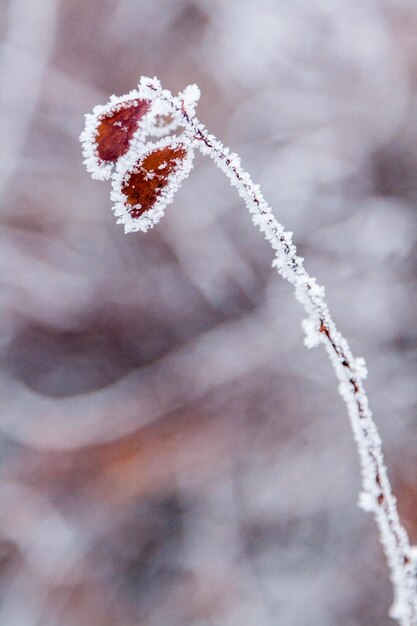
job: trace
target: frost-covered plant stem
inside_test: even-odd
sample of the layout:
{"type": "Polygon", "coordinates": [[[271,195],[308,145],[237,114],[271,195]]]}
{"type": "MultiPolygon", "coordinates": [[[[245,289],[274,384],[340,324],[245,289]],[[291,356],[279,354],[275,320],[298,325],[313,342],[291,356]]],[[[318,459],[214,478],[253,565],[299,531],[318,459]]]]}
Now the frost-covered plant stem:
{"type": "Polygon", "coordinates": [[[380,540],[386,556],[394,589],[395,600],[390,613],[403,626],[417,626],[417,607],[416,566],[407,534],[400,521],[383,456],[380,437],[369,406],[363,380],[366,376],[366,368],[363,360],[354,357],[346,340],[337,329],[333,321],[324,297],[324,290],[306,270],[303,261],[292,242],[292,233],[286,231],[273,215],[259,188],[241,166],[239,157],[226,148],[181,104],[181,100],[158,88],[153,81],[149,81],[149,90],[171,108],[172,114],[180,120],[192,142],[202,153],[211,157],[218,167],[226,174],[245,202],[255,224],[265,236],[275,253],[273,265],[283,277],[294,286],[296,298],[301,302],[308,316],[303,323],[306,334],[305,344],[309,347],[322,343],[334,368],[339,384],[339,392],[347,406],[353,433],[357,446],[361,466],[362,488],[359,503],[363,509],[372,512],[379,530],[380,540]]]}
{"type": "Polygon", "coordinates": [[[193,84],[177,96],[162,88],[158,80],[142,77],[139,88],[121,97],[112,96],[107,105],[95,107],[92,114],[87,115],[85,129],[81,135],[86,166],[94,178],[105,179],[111,176],[115,215],[124,226],[125,232],[146,231],[160,220],[166,207],[172,200],[175,192],[191,170],[194,150],[198,148],[204,155],[208,155],[227,176],[243,198],[255,224],[265,236],[275,253],[273,265],[284,278],[294,286],[296,297],[304,307],[308,317],[303,322],[307,348],[323,343],[339,382],[339,391],[347,406],[361,465],[362,490],[358,504],[364,509],[373,513],[387,560],[394,589],[394,602],[390,614],[404,626],[417,626],[416,550],[410,547],[408,536],[400,521],[384,461],[380,438],[370,410],[363,382],[366,376],[364,359],[354,358],[347,342],[335,326],[324,298],[324,291],[307,272],[292,240],[292,233],[286,231],[273,215],[260,190],[240,164],[240,159],[221,144],[195,117],[195,106],[199,97],[199,89],[193,84]],[[148,140],[151,135],[161,138],[156,144],[148,140]]]}

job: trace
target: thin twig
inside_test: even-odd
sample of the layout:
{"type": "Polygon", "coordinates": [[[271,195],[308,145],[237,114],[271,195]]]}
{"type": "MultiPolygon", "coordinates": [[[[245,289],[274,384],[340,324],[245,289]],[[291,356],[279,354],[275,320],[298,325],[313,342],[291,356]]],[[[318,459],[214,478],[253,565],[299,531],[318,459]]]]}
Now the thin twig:
{"type": "MultiPolygon", "coordinates": [[[[273,215],[259,188],[241,166],[239,157],[226,148],[193,116],[189,114],[179,99],[174,97],[167,91],[156,90],[155,95],[171,107],[172,113],[179,117],[187,133],[202,153],[211,157],[218,167],[226,174],[245,202],[254,222],[265,236],[275,253],[273,265],[281,275],[294,286],[296,298],[301,302],[308,316],[304,323],[306,334],[306,344],[309,348],[322,342],[334,368],[339,384],[339,392],[347,406],[353,433],[357,446],[361,466],[362,490],[359,503],[362,508],[372,512],[379,530],[380,540],[386,556],[394,589],[395,600],[389,614],[403,626],[417,626],[417,614],[416,566],[407,534],[399,519],[396,503],[386,469],[379,434],[370,409],[363,381],[366,376],[364,360],[354,358],[347,341],[337,329],[332,319],[324,297],[324,290],[306,270],[302,258],[298,256],[296,248],[292,241],[292,233],[286,231],[273,215]]],[[[149,84],[151,91],[155,87],[149,84]]]]}
{"type": "Polygon", "coordinates": [[[282,276],[294,286],[296,298],[301,302],[307,314],[303,324],[306,335],[305,342],[307,347],[323,344],[334,368],[339,384],[339,392],[346,404],[359,455],[362,483],[359,505],[364,509],[373,513],[387,560],[394,591],[394,602],[389,614],[403,626],[417,626],[417,586],[415,550],[411,548],[407,534],[400,521],[384,461],[380,437],[372,416],[363,382],[366,377],[366,368],[363,359],[354,358],[346,339],[339,333],[331,317],[324,295],[324,289],[308,274],[292,240],[292,235],[277,221],[259,189],[241,166],[239,157],[221,144],[195,117],[194,111],[199,95],[198,87],[191,85],[176,97],[162,88],[158,80],[142,77],[139,88],[120,98],[112,97],[107,105],[95,108],[92,114],[86,116],[86,128],[80,137],[87,167],[95,178],[108,178],[113,166],[117,166],[112,176],[114,209],[119,222],[124,224],[125,232],[140,230],[146,231],[157,223],[163,214],[166,205],[172,201],[174,193],[191,169],[194,147],[209,156],[228,177],[245,202],[255,224],[265,236],[275,253],[273,265],[282,276]],[[103,161],[97,149],[99,137],[98,128],[106,118],[108,127],[117,126],[118,120],[112,117],[123,108],[138,107],[145,104],[149,115],[145,115],[130,143],[127,153],[122,153],[109,161],[103,161]],[[133,204],[123,191],[131,185],[136,199],[136,186],[152,180],[162,187],[150,185],[144,206],[133,204]],[[156,116],[172,116],[172,121],[164,129],[155,125],[156,116]],[[166,136],[156,145],[145,141],[147,133],[166,136]],[[179,126],[185,130],[178,136],[169,134],[179,126]],[[169,170],[165,153],[168,148],[172,153],[169,170]],[[145,164],[151,155],[159,168],[145,164]]]}

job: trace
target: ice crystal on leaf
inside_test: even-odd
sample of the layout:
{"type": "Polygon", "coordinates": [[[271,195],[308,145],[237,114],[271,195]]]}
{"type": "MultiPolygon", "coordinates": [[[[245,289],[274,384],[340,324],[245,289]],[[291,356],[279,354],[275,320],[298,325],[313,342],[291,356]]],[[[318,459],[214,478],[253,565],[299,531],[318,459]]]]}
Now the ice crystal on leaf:
{"type": "Polygon", "coordinates": [[[122,185],[122,192],[126,197],[126,204],[132,207],[129,212],[134,218],[139,216],[152,208],[158,197],[167,185],[168,177],[179,167],[181,162],[186,157],[186,149],[181,145],[174,147],[168,144],[168,146],[151,151],[131,173],[127,176],[122,185]]]}
{"type": "Polygon", "coordinates": [[[145,231],[159,221],[163,214],[165,208],[172,200],[175,192],[191,170],[193,155],[193,151],[187,143],[179,137],[176,141],[170,137],[153,144],[147,144],[145,153],[131,165],[126,167],[126,160],[118,168],[112,178],[112,198],[114,202],[114,210],[119,223],[124,223],[125,233],[140,230],[145,231]]]}
{"type": "Polygon", "coordinates": [[[94,178],[103,180],[112,177],[112,193],[113,207],[118,223],[122,223],[126,232],[146,230],[154,225],[164,213],[165,206],[171,202],[175,192],[190,170],[192,165],[194,140],[185,127],[183,115],[189,120],[193,118],[200,93],[197,85],[189,85],[175,98],[162,89],[158,80],[142,77],[138,89],[120,97],[112,96],[106,105],[98,105],[86,117],[85,128],[80,137],[82,144],[85,165],[94,178]],[[152,137],[160,140],[155,143],[151,141],[152,137]],[[180,135],[172,135],[178,128],[180,135]]]}
{"type": "Polygon", "coordinates": [[[129,147],[129,143],[137,127],[140,120],[150,107],[148,101],[135,100],[111,114],[103,117],[98,127],[96,139],[98,157],[103,161],[109,161],[114,162],[121,156],[126,153],[129,147]]]}
{"type": "Polygon", "coordinates": [[[129,94],[120,98],[113,96],[107,105],[97,105],[91,114],[86,115],[86,123],[84,132],[79,136],[83,146],[84,163],[94,178],[105,179],[109,178],[113,167],[117,160],[127,152],[131,142],[144,116],[149,112],[150,102],[140,97],[139,91],[134,91],[129,94]]]}

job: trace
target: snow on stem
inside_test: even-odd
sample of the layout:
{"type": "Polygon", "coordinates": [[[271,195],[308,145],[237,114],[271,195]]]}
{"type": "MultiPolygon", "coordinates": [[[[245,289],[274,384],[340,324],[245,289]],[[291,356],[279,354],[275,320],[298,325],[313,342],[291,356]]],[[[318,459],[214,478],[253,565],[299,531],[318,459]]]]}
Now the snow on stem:
{"type": "Polygon", "coordinates": [[[388,563],[395,599],[389,614],[403,626],[417,626],[417,591],[416,564],[406,531],[401,524],[384,460],[380,436],[372,416],[363,382],[366,377],[366,367],[363,359],[354,357],[347,341],[338,330],[332,319],[324,297],[324,290],[306,270],[303,261],[292,242],[292,232],[287,232],[274,216],[259,188],[241,166],[239,157],[227,149],[212,135],[205,128],[192,113],[190,114],[183,102],[166,90],[162,90],[154,80],[149,85],[149,91],[170,106],[173,115],[179,118],[187,133],[202,153],[210,157],[227,176],[245,202],[255,224],[265,236],[275,253],[273,265],[282,276],[294,286],[296,297],[304,307],[307,317],[303,324],[306,335],[305,343],[308,348],[323,343],[339,382],[339,392],[347,406],[350,421],[360,460],[362,483],[362,492],[359,498],[359,506],[365,510],[372,512],[379,530],[379,535],[388,563]]]}
{"type": "Polygon", "coordinates": [[[363,359],[354,357],[346,340],[336,328],[325,300],[323,288],[308,274],[292,240],[292,235],[277,221],[260,190],[240,164],[239,157],[221,144],[195,117],[195,108],[200,93],[198,87],[192,84],[176,97],[162,88],[158,80],[142,77],[138,90],[120,98],[112,97],[107,105],[95,108],[92,114],[86,116],[86,127],[81,137],[87,169],[97,178],[107,178],[115,166],[112,177],[114,208],[118,221],[124,225],[125,231],[146,230],[154,226],[162,216],[166,205],[172,201],[173,195],[191,169],[193,152],[197,148],[212,159],[225,174],[244,200],[255,224],[265,236],[275,253],[273,264],[282,277],[294,286],[296,297],[304,307],[308,317],[303,321],[306,347],[312,347],[322,343],[334,368],[339,384],[339,392],[346,404],[360,460],[362,489],[358,506],[373,513],[387,560],[394,589],[394,602],[389,614],[403,626],[417,626],[417,567],[416,549],[411,547],[406,531],[401,524],[384,461],[380,436],[372,416],[363,382],[366,377],[366,367],[363,359]],[[164,138],[155,144],[146,139],[151,135],[164,138]],[[180,135],[169,134],[182,128],[180,135]]]}

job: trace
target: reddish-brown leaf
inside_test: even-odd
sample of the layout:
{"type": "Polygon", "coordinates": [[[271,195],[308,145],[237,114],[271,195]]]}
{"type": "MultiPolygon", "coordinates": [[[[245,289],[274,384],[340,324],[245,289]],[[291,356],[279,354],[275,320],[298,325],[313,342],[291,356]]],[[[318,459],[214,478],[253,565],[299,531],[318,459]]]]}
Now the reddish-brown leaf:
{"type": "Polygon", "coordinates": [[[113,113],[105,116],[99,124],[96,139],[98,156],[101,160],[106,161],[114,162],[128,150],[130,141],[137,128],[140,119],[146,114],[149,109],[149,102],[144,100],[135,100],[124,103],[122,108],[113,113]]]}
{"type": "Polygon", "coordinates": [[[133,218],[138,218],[145,212],[151,209],[167,184],[168,178],[175,170],[186,156],[187,152],[185,148],[181,146],[168,146],[154,150],[143,159],[138,166],[135,172],[131,173],[122,186],[122,192],[126,197],[126,203],[132,207],[129,212],[133,218]]]}

